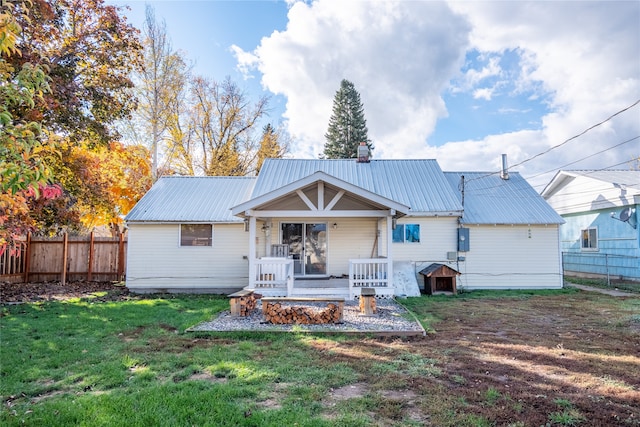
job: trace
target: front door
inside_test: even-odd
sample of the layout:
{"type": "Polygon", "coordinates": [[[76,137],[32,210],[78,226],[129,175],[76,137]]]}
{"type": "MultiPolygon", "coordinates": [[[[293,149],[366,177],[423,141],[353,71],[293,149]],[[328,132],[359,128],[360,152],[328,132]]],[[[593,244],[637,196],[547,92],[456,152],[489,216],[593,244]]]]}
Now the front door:
{"type": "Polygon", "coordinates": [[[303,276],[326,275],[327,223],[282,223],[282,244],[289,244],[289,253],[292,257],[294,261],[294,274],[298,276],[303,276]]]}

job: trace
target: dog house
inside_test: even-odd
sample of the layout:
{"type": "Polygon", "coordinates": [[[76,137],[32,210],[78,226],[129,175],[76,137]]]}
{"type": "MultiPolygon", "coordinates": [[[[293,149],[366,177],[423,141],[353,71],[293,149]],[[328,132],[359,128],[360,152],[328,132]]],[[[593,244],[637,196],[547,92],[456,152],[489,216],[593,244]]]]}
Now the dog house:
{"type": "Polygon", "coordinates": [[[429,295],[441,292],[449,292],[457,295],[456,277],[461,273],[446,265],[437,263],[433,263],[419,272],[424,276],[424,292],[429,295]]]}

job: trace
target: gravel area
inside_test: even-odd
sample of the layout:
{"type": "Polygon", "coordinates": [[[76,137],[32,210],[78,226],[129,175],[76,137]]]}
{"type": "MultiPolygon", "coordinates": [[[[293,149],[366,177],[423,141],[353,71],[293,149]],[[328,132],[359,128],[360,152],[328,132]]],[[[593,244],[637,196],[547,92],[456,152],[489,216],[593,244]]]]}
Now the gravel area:
{"type": "MultiPolygon", "coordinates": [[[[249,317],[231,317],[229,310],[223,311],[215,318],[210,321],[204,322],[188,329],[188,331],[260,331],[283,332],[343,333],[352,334],[357,333],[394,336],[406,336],[425,335],[424,329],[414,317],[401,305],[395,301],[382,299],[376,301],[377,313],[372,316],[364,316],[359,314],[359,306],[357,301],[345,301],[343,315],[343,322],[336,324],[306,325],[277,325],[264,322],[261,301],[259,301],[256,308],[249,317]]],[[[311,303],[287,303],[298,306],[319,306],[311,303]]],[[[322,307],[326,307],[325,303],[322,307]]]]}

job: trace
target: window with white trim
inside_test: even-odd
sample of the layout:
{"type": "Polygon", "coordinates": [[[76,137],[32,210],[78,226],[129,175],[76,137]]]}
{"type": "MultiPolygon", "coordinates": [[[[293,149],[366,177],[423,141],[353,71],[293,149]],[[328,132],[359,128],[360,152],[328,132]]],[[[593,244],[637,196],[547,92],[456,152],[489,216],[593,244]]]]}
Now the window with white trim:
{"type": "Polygon", "coordinates": [[[420,243],[420,224],[397,224],[395,228],[392,233],[392,243],[420,243]]]}
{"type": "Polygon", "coordinates": [[[180,247],[191,246],[212,246],[212,242],[213,224],[180,224],[180,247]]]}
{"type": "Polygon", "coordinates": [[[584,250],[598,250],[597,228],[594,227],[581,230],[581,248],[584,250]]]}

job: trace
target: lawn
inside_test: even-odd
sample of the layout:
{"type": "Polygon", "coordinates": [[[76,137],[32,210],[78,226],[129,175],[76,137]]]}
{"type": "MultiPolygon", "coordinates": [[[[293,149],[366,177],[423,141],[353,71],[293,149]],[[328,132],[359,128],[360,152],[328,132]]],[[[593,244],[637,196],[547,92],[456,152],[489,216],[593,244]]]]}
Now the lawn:
{"type": "Polygon", "coordinates": [[[229,307],[227,299],[213,296],[121,296],[98,293],[90,297],[0,306],[0,424],[43,426],[373,426],[509,426],[640,425],[640,298],[619,298],[574,290],[536,292],[472,292],[453,297],[424,297],[401,300],[423,323],[429,335],[412,339],[271,333],[185,333],[185,329],[229,307]]]}

